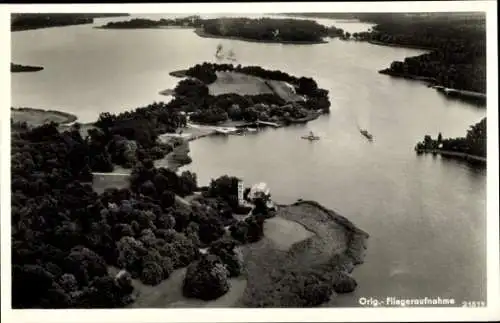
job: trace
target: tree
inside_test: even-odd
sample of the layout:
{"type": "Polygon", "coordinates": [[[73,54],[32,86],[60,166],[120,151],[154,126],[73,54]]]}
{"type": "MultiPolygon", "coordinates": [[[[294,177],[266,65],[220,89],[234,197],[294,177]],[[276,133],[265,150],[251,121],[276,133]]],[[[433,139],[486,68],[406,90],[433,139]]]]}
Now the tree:
{"type": "Polygon", "coordinates": [[[23,265],[25,266],[14,265],[12,269],[12,308],[35,308],[39,307],[42,300],[45,297],[49,290],[53,285],[53,281],[54,277],[40,266],[36,265],[23,265]]]}
{"type": "Polygon", "coordinates": [[[214,217],[206,217],[208,218],[201,219],[199,227],[199,237],[202,243],[208,244],[218,239],[225,233],[225,229],[223,224],[218,218],[214,217]]]}
{"type": "Polygon", "coordinates": [[[240,275],[243,269],[243,256],[240,250],[236,248],[237,243],[234,239],[223,238],[214,242],[210,247],[209,252],[219,257],[227,269],[230,277],[236,277],[240,275]]]}
{"type": "Polygon", "coordinates": [[[78,283],[74,275],[66,273],[61,276],[59,280],[59,284],[63,290],[64,290],[69,293],[72,292],[76,291],[78,288],[78,283]]]}
{"type": "Polygon", "coordinates": [[[183,293],[185,297],[198,298],[204,300],[211,300],[216,299],[225,294],[229,290],[228,271],[217,256],[213,255],[202,256],[199,262],[191,264],[187,269],[183,284],[183,293]]]}
{"type": "Polygon", "coordinates": [[[143,267],[141,275],[141,280],[144,284],[149,285],[156,285],[160,283],[163,279],[164,275],[163,270],[160,265],[154,262],[148,262],[143,265],[143,267]]]}

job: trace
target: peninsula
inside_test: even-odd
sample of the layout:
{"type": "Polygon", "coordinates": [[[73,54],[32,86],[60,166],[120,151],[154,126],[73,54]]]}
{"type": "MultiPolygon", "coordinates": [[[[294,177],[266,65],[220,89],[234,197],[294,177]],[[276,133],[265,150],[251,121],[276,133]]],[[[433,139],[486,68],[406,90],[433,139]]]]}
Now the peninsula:
{"type": "Polygon", "coordinates": [[[11,63],[11,68],[10,68],[12,73],[27,72],[35,72],[43,70],[44,68],[39,66],[35,66],[23,65],[11,63]]]}
{"type": "Polygon", "coordinates": [[[352,38],[356,40],[368,41],[373,44],[425,49],[430,52],[418,56],[405,58],[404,61],[395,61],[387,68],[380,71],[381,73],[393,76],[428,81],[430,86],[447,95],[472,100],[484,105],[486,101],[486,38],[485,27],[486,21],[484,13],[434,13],[430,14],[366,14],[359,16],[365,21],[377,23],[370,32],[353,33],[352,38]]]}
{"type": "Polygon", "coordinates": [[[17,123],[21,124],[26,123],[26,128],[28,125],[33,126],[40,126],[46,123],[53,122],[59,124],[68,124],[76,121],[77,117],[71,114],[59,111],[51,110],[46,110],[30,108],[23,107],[25,108],[11,108],[11,117],[12,123],[17,123]]]}
{"type": "Polygon", "coordinates": [[[236,67],[202,64],[185,71],[190,77],[176,91],[176,97],[168,103],[155,103],[116,115],[104,112],[83,137],[79,124],[62,127],[58,124],[72,119],[26,119],[26,114],[37,110],[12,110],[13,117],[11,138],[12,198],[12,260],[13,308],[55,308],[196,307],[217,304],[224,306],[267,307],[306,307],[334,304],[335,294],[352,292],[358,284],[350,274],[355,266],[362,263],[368,235],[345,218],[313,201],[299,201],[290,205],[278,205],[257,186],[246,186],[242,196],[239,187],[242,179],[225,175],[214,178],[206,188],[198,186],[196,174],[167,167],[155,167],[155,162],[178,148],[159,139],[164,134],[175,134],[187,126],[187,111],[197,112],[199,120],[213,121],[205,111],[212,111],[220,119],[218,110],[240,105],[241,118],[266,115],[254,105],[282,99],[278,94],[232,95],[233,88],[224,94],[207,94],[211,91],[223,91],[223,83],[230,87],[229,78],[217,85],[218,73],[240,73],[246,77],[259,77],[266,81],[285,82],[297,88],[297,93],[283,91],[282,95],[306,97],[301,108],[308,112],[308,100],[313,99],[324,111],[328,110],[327,92],[318,88],[312,79],[294,77],[280,71],[268,71],[258,67],[236,67]],[[112,174],[120,165],[131,169],[123,186],[98,190],[95,174],[112,174]],[[214,83],[218,88],[207,89],[214,83]]]}
{"type": "Polygon", "coordinates": [[[486,163],[487,140],[486,137],[486,118],[483,118],[481,121],[471,126],[465,137],[453,138],[443,138],[441,133],[439,133],[437,139],[432,139],[431,135],[426,135],[423,141],[418,143],[415,147],[416,154],[428,153],[439,154],[443,156],[448,157],[463,159],[474,162],[486,163]]]}
{"type": "Polygon", "coordinates": [[[98,28],[105,29],[130,29],[153,28],[172,28],[176,27],[187,28],[194,28],[197,35],[201,37],[234,39],[239,40],[255,42],[277,43],[290,44],[317,44],[326,42],[325,38],[344,37],[344,30],[334,27],[326,27],[312,20],[294,19],[259,18],[260,19],[242,18],[227,18],[203,19],[198,16],[190,16],[183,18],[154,20],[148,19],[132,19],[128,21],[110,22],[98,28]]]}

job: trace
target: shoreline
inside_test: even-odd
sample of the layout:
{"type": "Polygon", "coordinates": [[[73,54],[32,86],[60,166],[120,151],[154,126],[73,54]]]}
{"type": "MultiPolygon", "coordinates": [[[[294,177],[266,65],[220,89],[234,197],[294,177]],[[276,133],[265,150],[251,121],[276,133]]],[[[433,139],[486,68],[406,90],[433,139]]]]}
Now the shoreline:
{"type": "Polygon", "coordinates": [[[170,72],[169,71],[169,75],[175,77],[179,78],[183,78],[188,77],[187,73],[186,75],[187,69],[182,69],[184,70],[178,70],[170,72]]]}
{"type": "MultiPolygon", "coordinates": [[[[328,306],[335,307],[335,299],[338,294],[351,293],[355,291],[358,284],[351,274],[357,266],[363,264],[369,235],[346,218],[315,201],[310,200],[306,201],[299,200],[289,204],[278,204],[275,216],[269,219],[277,218],[296,223],[312,234],[307,237],[303,236],[299,241],[292,238],[284,238],[291,242],[295,241],[285,249],[270,236],[265,236],[261,241],[243,246],[244,261],[247,272],[247,288],[238,303],[239,307],[262,307],[266,308],[283,307],[307,307],[328,306]],[[289,284],[312,276],[318,278],[331,288],[329,295],[323,295],[320,300],[307,298],[298,301],[296,292],[291,292],[288,288],[289,284]]],[[[285,230],[279,235],[286,235],[285,230]]]]}
{"type": "Polygon", "coordinates": [[[416,153],[419,154],[426,154],[430,153],[434,154],[438,154],[445,157],[453,157],[467,161],[481,162],[482,163],[486,164],[487,160],[487,158],[485,157],[477,156],[464,153],[449,151],[437,149],[415,149],[416,153]]]}
{"type": "MultiPolygon", "coordinates": [[[[358,227],[347,218],[339,214],[333,210],[329,209],[318,202],[313,200],[301,200],[286,206],[295,206],[308,205],[317,208],[327,214],[333,222],[344,228],[347,240],[346,247],[344,253],[347,256],[352,260],[352,265],[355,266],[360,265],[364,263],[364,252],[367,248],[367,241],[370,236],[367,232],[358,227]]],[[[308,230],[308,227],[302,223],[300,224],[304,225],[308,230]]]]}
{"type": "Polygon", "coordinates": [[[378,74],[388,75],[388,76],[400,78],[425,82],[429,88],[432,88],[445,95],[448,97],[452,97],[464,99],[472,99],[479,100],[485,104],[487,99],[486,93],[450,88],[437,84],[436,79],[432,77],[427,77],[409,74],[393,72],[388,69],[378,70],[378,74]]]}
{"type": "Polygon", "coordinates": [[[405,45],[392,43],[388,43],[372,40],[366,40],[366,42],[370,43],[370,44],[382,46],[393,47],[400,48],[417,49],[422,50],[431,51],[435,50],[435,48],[419,46],[415,45],[405,45]]]}
{"type": "Polygon", "coordinates": [[[273,40],[260,40],[241,37],[235,36],[228,36],[216,35],[210,34],[204,31],[199,28],[195,28],[194,32],[200,37],[205,38],[211,38],[226,39],[244,41],[249,42],[260,43],[279,44],[283,44],[288,45],[286,44],[297,45],[307,45],[324,44],[329,42],[325,40],[315,41],[295,41],[273,40]]]}
{"type": "Polygon", "coordinates": [[[59,25],[41,26],[27,26],[17,27],[14,29],[11,28],[10,32],[18,32],[34,30],[49,28],[56,28],[67,27],[85,25],[89,25],[95,23],[92,21],[88,21],[90,22],[82,22],[66,24],[59,25]]]}
{"type": "Polygon", "coordinates": [[[151,29],[193,29],[196,27],[178,25],[164,26],[145,26],[137,27],[139,26],[121,27],[117,27],[102,25],[104,26],[96,26],[92,28],[97,29],[106,29],[121,30],[119,29],[126,30],[132,30],[151,29]]]}

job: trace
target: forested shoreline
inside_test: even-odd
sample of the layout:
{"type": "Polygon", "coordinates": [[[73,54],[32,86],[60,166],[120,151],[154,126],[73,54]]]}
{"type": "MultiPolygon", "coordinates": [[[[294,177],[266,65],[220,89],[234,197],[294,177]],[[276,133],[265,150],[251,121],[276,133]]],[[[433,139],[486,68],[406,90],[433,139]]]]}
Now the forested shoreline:
{"type": "Polygon", "coordinates": [[[198,16],[190,16],[185,18],[167,19],[162,18],[158,20],[136,18],[126,21],[110,22],[100,27],[102,29],[130,29],[153,28],[180,27],[188,27],[195,28],[198,35],[202,37],[206,37],[227,38],[263,42],[298,44],[315,44],[325,42],[324,38],[329,37],[344,37],[344,30],[334,27],[326,27],[311,20],[264,18],[253,19],[251,18],[225,18],[203,19],[198,16]]]}
{"type": "Polygon", "coordinates": [[[377,24],[371,32],[353,33],[354,39],[370,41],[376,43],[392,45],[416,47],[430,50],[430,52],[418,56],[405,58],[404,61],[396,61],[391,63],[390,67],[381,71],[386,74],[398,76],[421,77],[433,79],[432,84],[454,89],[486,93],[486,41],[485,14],[479,14],[469,15],[448,13],[428,16],[414,15],[416,16],[393,15],[373,17],[369,19],[377,24]]]}
{"type": "MultiPolygon", "coordinates": [[[[441,13],[288,13],[283,15],[292,16],[300,16],[314,18],[339,19],[356,19],[364,22],[376,24],[368,31],[349,34],[343,38],[361,41],[367,41],[374,44],[424,49],[431,52],[417,56],[406,58],[402,61],[395,61],[387,68],[380,71],[385,74],[413,79],[420,78],[426,78],[431,84],[453,89],[477,92],[486,94],[486,17],[484,13],[476,12],[443,12],[441,13]]],[[[468,97],[466,92],[460,96],[468,97]]]]}
{"type": "Polygon", "coordinates": [[[487,143],[486,118],[485,118],[473,125],[468,129],[465,137],[449,138],[444,138],[440,132],[435,140],[429,135],[425,135],[424,140],[417,143],[414,150],[418,153],[423,153],[427,152],[434,153],[441,153],[445,155],[453,156],[466,159],[486,161],[487,154],[487,143]]]}

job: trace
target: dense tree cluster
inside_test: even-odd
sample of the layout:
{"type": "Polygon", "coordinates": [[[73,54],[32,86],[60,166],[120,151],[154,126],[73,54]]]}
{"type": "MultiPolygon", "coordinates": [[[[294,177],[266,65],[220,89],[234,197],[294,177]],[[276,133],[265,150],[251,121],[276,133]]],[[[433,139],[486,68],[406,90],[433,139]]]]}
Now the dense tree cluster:
{"type": "Polygon", "coordinates": [[[255,19],[247,18],[229,18],[229,17],[210,19],[202,19],[198,16],[190,16],[185,18],[165,19],[154,20],[137,18],[126,21],[109,22],[101,28],[129,29],[146,28],[153,28],[172,27],[176,26],[185,27],[200,28],[205,33],[213,36],[228,37],[237,37],[250,40],[280,42],[299,42],[312,43],[321,42],[326,37],[345,37],[345,33],[342,29],[334,27],[326,27],[312,20],[264,18],[255,19]]]}
{"type": "Polygon", "coordinates": [[[124,166],[128,168],[133,167],[136,162],[145,159],[161,159],[175,148],[171,145],[163,144],[158,141],[158,135],[163,133],[174,132],[180,127],[186,126],[187,119],[185,115],[180,111],[179,102],[175,100],[166,104],[162,102],[151,104],[145,107],[137,108],[136,110],[124,112],[118,115],[113,115],[109,113],[102,113],[94,124],[98,129],[93,132],[98,132],[103,146],[105,146],[111,155],[113,163],[124,166]]]}
{"type": "Polygon", "coordinates": [[[113,241],[109,234],[110,228],[109,223],[101,217],[98,197],[89,185],[85,185],[78,182],[91,180],[89,169],[90,158],[83,159],[85,149],[91,149],[81,138],[78,131],[59,133],[55,124],[49,124],[30,130],[15,129],[12,138],[12,180],[11,184],[12,196],[12,218],[11,222],[12,242],[13,308],[119,307],[130,301],[130,286],[123,286],[107,274],[106,259],[112,257],[113,241]]]}
{"type": "Polygon", "coordinates": [[[326,27],[312,20],[283,19],[265,18],[254,19],[246,18],[220,18],[216,19],[208,19],[203,21],[203,31],[211,35],[215,35],[225,37],[237,37],[254,40],[265,41],[302,42],[320,42],[328,35],[328,31],[326,27]]]}
{"type": "Polygon", "coordinates": [[[483,118],[481,121],[470,127],[465,137],[451,138],[442,138],[441,132],[435,140],[430,135],[426,135],[423,141],[418,143],[415,148],[417,151],[428,150],[439,150],[453,152],[463,153],[475,156],[486,157],[487,146],[486,127],[486,118],[483,118]]]}
{"type": "Polygon", "coordinates": [[[59,13],[52,13],[48,14],[42,13],[24,13],[20,14],[12,14],[11,25],[11,31],[18,31],[50,27],[64,26],[93,23],[94,19],[92,18],[101,17],[126,16],[128,14],[81,14],[59,13]]]}
{"type": "MultiPolygon", "coordinates": [[[[52,308],[87,307],[98,308],[121,307],[132,301],[130,281],[109,276],[107,267],[111,265],[125,270],[146,284],[155,285],[167,278],[174,269],[186,266],[199,257],[198,247],[220,239],[225,233],[222,217],[228,217],[228,211],[215,210],[205,201],[194,203],[192,207],[177,204],[175,196],[190,194],[196,187],[196,175],[186,172],[178,176],[174,172],[164,169],[154,169],[151,162],[139,163],[133,173],[131,189],[111,189],[98,196],[90,186],[77,181],[91,179],[87,164],[73,155],[78,148],[79,131],[59,133],[55,124],[49,124],[30,130],[17,128],[12,141],[12,220],[13,308],[52,308]]],[[[220,243],[212,249],[227,263],[232,275],[237,275],[240,268],[239,259],[226,244],[220,243]]]]}
{"type": "Polygon", "coordinates": [[[361,40],[367,40],[387,44],[431,49],[431,52],[419,56],[406,58],[403,62],[393,62],[389,68],[384,71],[385,73],[404,76],[415,76],[428,78],[438,85],[458,89],[486,93],[486,48],[485,15],[481,14],[443,13],[435,15],[404,15],[382,14],[366,17],[377,24],[371,32],[354,33],[353,38],[361,40]]]}
{"type": "Polygon", "coordinates": [[[187,266],[198,259],[201,247],[209,247],[211,254],[219,257],[222,266],[219,273],[209,272],[224,282],[227,276],[238,276],[242,269],[241,257],[235,249],[235,241],[223,239],[226,234],[225,226],[237,224],[230,204],[232,191],[224,188],[227,176],[213,182],[221,184],[214,186],[208,196],[200,196],[188,204],[179,197],[192,194],[197,188],[196,175],[190,172],[177,173],[163,168],[156,169],[149,158],[137,163],[132,172],[130,189],[109,189],[99,196],[87,182],[92,181],[91,170],[109,165],[112,158],[105,148],[105,132],[95,128],[84,140],[76,126],[65,132],[58,131],[57,124],[52,123],[30,129],[24,123],[12,124],[12,218],[11,222],[12,242],[13,308],[105,308],[122,307],[133,301],[131,279],[140,279],[144,284],[155,285],[168,278],[174,269],[187,266]],[[109,265],[126,271],[114,277],[108,273],[109,265]]]}
{"type": "Polygon", "coordinates": [[[13,302],[14,308],[105,307],[121,307],[130,301],[131,285],[109,276],[106,266],[110,265],[125,269],[135,278],[141,279],[144,283],[153,285],[168,277],[173,269],[183,267],[192,262],[198,255],[198,242],[197,233],[189,224],[183,228],[176,224],[193,217],[189,211],[175,204],[175,193],[186,194],[196,188],[196,178],[194,174],[186,172],[178,176],[173,172],[166,172],[168,179],[161,176],[162,170],[154,178],[156,186],[149,187],[147,173],[140,163],[134,173],[141,177],[131,189],[109,190],[100,196],[93,192],[91,186],[79,182],[92,180],[88,162],[92,145],[82,140],[77,130],[59,133],[55,124],[48,124],[31,130],[16,128],[12,140],[12,176],[13,302]],[[162,197],[161,202],[154,198],[162,197]]]}
{"type": "Polygon", "coordinates": [[[287,123],[306,118],[317,111],[329,112],[330,104],[327,90],[319,88],[317,84],[312,78],[302,77],[298,78],[280,71],[267,70],[257,66],[246,66],[227,64],[205,63],[193,66],[184,72],[191,78],[180,81],[175,89],[176,99],[182,110],[191,112],[190,118],[193,122],[208,124],[217,124],[229,120],[238,121],[242,120],[252,122],[256,120],[287,123]],[[214,96],[209,94],[208,85],[217,80],[216,72],[220,71],[229,72],[236,72],[271,80],[287,82],[293,86],[296,93],[303,96],[305,101],[287,102],[277,94],[241,95],[236,93],[224,94],[214,96]]]}

